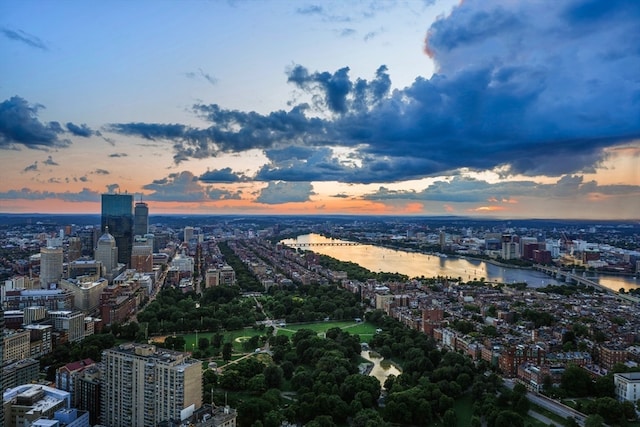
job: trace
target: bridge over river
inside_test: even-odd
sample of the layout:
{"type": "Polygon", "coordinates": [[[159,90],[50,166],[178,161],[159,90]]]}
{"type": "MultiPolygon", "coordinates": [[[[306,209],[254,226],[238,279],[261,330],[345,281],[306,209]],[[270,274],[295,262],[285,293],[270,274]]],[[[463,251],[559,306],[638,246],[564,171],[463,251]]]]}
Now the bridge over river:
{"type": "Polygon", "coordinates": [[[573,271],[563,270],[555,267],[551,267],[537,264],[533,268],[554,277],[555,279],[573,283],[580,284],[609,292],[622,299],[628,302],[636,303],[640,302],[640,299],[635,297],[617,292],[602,285],[593,279],[578,275],[573,271]]]}
{"type": "Polygon", "coordinates": [[[295,248],[313,247],[324,246],[358,246],[362,243],[354,242],[293,242],[291,243],[285,243],[287,246],[295,248]]]}

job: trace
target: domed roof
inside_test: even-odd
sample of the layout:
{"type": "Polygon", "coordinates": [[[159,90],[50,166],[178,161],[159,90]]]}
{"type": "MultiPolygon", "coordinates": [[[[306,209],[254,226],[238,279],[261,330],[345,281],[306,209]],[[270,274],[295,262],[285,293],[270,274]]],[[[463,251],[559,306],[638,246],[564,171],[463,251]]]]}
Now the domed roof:
{"type": "Polygon", "coordinates": [[[115,245],[115,238],[110,234],[109,233],[108,227],[109,226],[105,227],[105,233],[99,238],[98,243],[98,244],[103,243],[107,243],[109,244],[114,243],[115,245]]]}

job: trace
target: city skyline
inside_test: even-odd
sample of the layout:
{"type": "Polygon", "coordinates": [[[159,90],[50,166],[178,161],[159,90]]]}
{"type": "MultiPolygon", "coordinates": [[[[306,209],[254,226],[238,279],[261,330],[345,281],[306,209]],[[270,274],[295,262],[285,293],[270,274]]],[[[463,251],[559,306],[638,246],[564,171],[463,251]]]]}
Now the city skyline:
{"type": "Polygon", "coordinates": [[[5,2],[0,6],[0,149],[0,213],[100,213],[101,193],[122,193],[149,204],[151,214],[296,214],[444,215],[537,218],[637,219],[640,206],[640,54],[634,41],[640,39],[640,4],[631,0],[602,1],[568,0],[553,3],[467,0],[312,2],[276,1],[87,3],[76,1],[55,3],[37,1],[5,2]]]}

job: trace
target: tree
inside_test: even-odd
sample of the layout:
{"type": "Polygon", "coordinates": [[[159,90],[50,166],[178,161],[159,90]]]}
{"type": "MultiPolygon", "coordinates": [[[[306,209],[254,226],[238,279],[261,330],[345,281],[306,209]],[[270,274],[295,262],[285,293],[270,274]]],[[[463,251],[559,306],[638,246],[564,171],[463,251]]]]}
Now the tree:
{"type": "Polygon", "coordinates": [[[506,410],[507,411],[501,411],[496,418],[495,423],[495,427],[524,427],[524,420],[520,415],[515,412],[506,410]]]}
{"type": "Polygon", "coordinates": [[[444,413],[443,420],[443,424],[448,426],[452,426],[456,425],[457,421],[457,417],[455,412],[454,409],[450,408],[444,413]]]}
{"type": "Polygon", "coordinates": [[[579,397],[588,396],[593,388],[590,374],[585,370],[575,365],[570,365],[565,370],[561,379],[561,386],[566,392],[568,396],[579,397]]]}
{"type": "Polygon", "coordinates": [[[198,347],[199,349],[204,351],[205,350],[209,347],[210,344],[208,339],[205,337],[200,337],[198,340],[198,347]]]}
{"type": "Polygon", "coordinates": [[[604,424],[604,418],[601,416],[597,414],[592,414],[594,415],[589,415],[585,420],[585,427],[602,427],[604,424]]]}
{"type": "Polygon", "coordinates": [[[223,360],[229,362],[231,359],[233,347],[231,342],[227,342],[223,344],[222,354],[223,360]]]}
{"type": "Polygon", "coordinates": [[[277,389],[281,386],[283,379],[283,369],[278,366],[273,365],[271,366],[267,366],[263,371],[265,383],[268,388],[273,388],[277,389]]]}

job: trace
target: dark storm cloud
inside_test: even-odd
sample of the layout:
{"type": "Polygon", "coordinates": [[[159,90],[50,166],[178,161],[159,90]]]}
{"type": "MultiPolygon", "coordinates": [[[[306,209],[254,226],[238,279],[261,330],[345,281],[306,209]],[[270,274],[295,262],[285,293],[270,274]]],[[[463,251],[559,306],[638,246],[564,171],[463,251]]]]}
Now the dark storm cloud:
{"type": "Polygon", "coordinates": [[[169,176],[160,180],[155,180],[150,184],[144,185],[144,189],[154,191],[150,194],[145,196],[146,200],[163,201],[194,202],[202,202],[214,200],[218,200],[239,199],[239,193],[235,192],[212,188],[205,187],[199,183],[199,178],[188,171],[170,174],[169,176]]]}
{"type": "Polygon", "coordinates": [[[256,199],[256,202],[267,204],[277,204],[293,202],[305,202],[310,200],[310,196],[315,194],[313,191],[313,187],[310,183],[294,182],[269,182],[267,186],[259,192],[260,193],[256,199]]]}
{"type": "Polygon", "coordinates": [[[93,135],[94,131],[87,126],[86,124],[76,125],[70,122],[69,121],[66,125],[67,130],[72,134],[76,136],[85,137],[89,137],[93,135]]]}
{"type": "Polygon", "coordinates": [[[224,168],[217,170],[210,170],[200,175],[198,179],[203,182],[212,183],[234,183],[239,182],[246,181],[246,177],[244,175],[235,173],[229,168],[224,168]]]}
{"type": "Polygon", "coordinates": [[[68,146],[71,142],[67,140],[62,140],[57,136],[64,131],[58,122],[50,122],[46,124],[42,122],[38,119],[38,110],[44,107],[41,105],[30,105],[25,99],[15,96],[0,103],[0,149],[10,149],[15,148],[15,144],[20,144],[26,147],[39,149],[68,146]]]}
{"type": "Polygon", "coordinates": [[[61,192],[39,191],[35,191],[28,188],[23,188],[20,190],[12,190],[5,192],[0,192],[0,199],[5,199],[40,200],[53,199],[74,202],[98,202],[100,199],[100,194],[96,192],[86,188],[79,192],[61,192]]]}
{"type": "Polygon", "coordinates": [[[116,158],[122,157],[126,157],[129,155],[126,153],[113,153],[109,155],[109,157],[116,158]]]}
{"type": "Polygon", "coordinates": [[[3,27],[0,31],[6,38],[16,41],[21,42],[31,47],[43,50],[47,52],[48,48],[44,42],[39,38],[33,35],[20,30],[15,31],[4,28],[3,27]]]}
{"type": "Polygon", "coordinates": [[[288,73],[288,82],[294,84],[299,88],[317,95],[322,104],[332,112],[342,114],[355,110],[359,112],[366,111],[366,108],[374,105],[388,94],[392,82],[387,72],[387,67],[383,65],[376,72],[376,78],[371,82],[361,79],[356,79],[353,83],[348,74],[350,69],[346,67],[340,69],[333,73],[325,72],[311,72],[306,68],[300,65],[295,65],[288,73]]]}
{"type": "Polygon", "coordinates": [[[562,2],[508,2],[468,0],[456,7],[448,17],[437,20],[428,30],[426,49],[438,66],[438,73],[429,78],[418,77],[410,86],[390,92],[391,82],[386,66],[380,66],[372,80],[350,79],[348,66],[334,71],[313,71],[297,64],[287,71],[287,81],[310,96],[314,106],[298,105],[289,110],[266,114],[222,109],[218,104],[193,106],[196,112],[212,124],[206,130],[174,125],[132,123],[111,125],[113,131],[149,138],[173,140],[176,162],[192,158],[205,158],[223,152],[241,152],[252,149],[264,149],[271,162],[258,172],[258,180],[335,181],[369,183],[393,182],[448,173],[461,169],[488,170],[499,168],[506,175],[517,174],[558,176],[594,171],[606,158],[606,149],[640,139],[640,50],[636,41],[640,39],[640,2],[617,0],[606,6],[597,1],[569,0],[562,2]],[[320,148],[337,146],[351,148],[356,156],[351,163],[335,159],[320,148]],[[302,147],[313,150],[313,160],[301,157],[282,158],[289,145],[292,153],[302,147]]]}
{"type": "Polygon", "coordinates": [[[165,124],[143,123],[123,123],[121,124],[111,124],[106,126],[107,130],[113,132],[128,135],[139,136],[149,140],[164,139],[179,139],[184,137],[187,127],[180,124],[165,124]]]}

